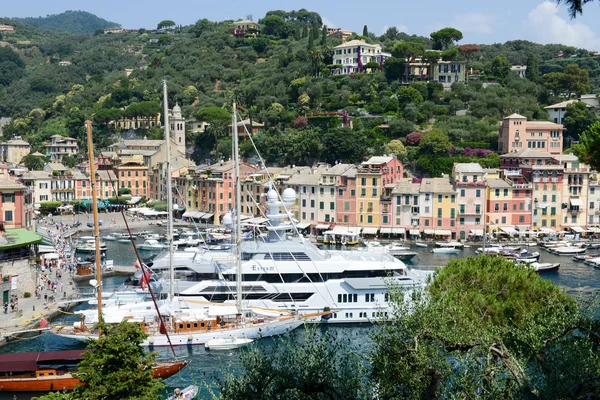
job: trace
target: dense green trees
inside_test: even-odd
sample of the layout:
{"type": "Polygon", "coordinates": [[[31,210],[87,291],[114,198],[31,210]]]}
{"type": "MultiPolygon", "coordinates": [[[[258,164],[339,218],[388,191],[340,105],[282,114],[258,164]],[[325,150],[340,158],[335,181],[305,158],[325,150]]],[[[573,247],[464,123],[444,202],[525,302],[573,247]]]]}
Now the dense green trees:
{"type": "Polygon", "coordinates": [[[8,86],[14,81],[24,76],[25,76],[25,63],[21,57],[9,47],[0,47],[0,86],[8,86]]]}
{"type": "Polygon", "coordinates": [[[593,167],[596,171],[600,170],[600,122],[597,121],[586,129],[580,137],[582,147],[579,147],[579,151],[576,155],[582,160],[593,167]]]}
{"type": "Polygon", "coordinates": [[[371,391],[363,377],[365,369],[361,359],[355,354],[348,351],[346,339],[333,337],[327,332],[322,333],[314,327],[308,327],[305,331],[289,337],[277,338],[273,346],[265,346],[262,341],[256,346],[240,355],[242,372],[239,376],[229,373],[222,377],[216,377],[218,393],[213,393],[213,398],[224,400],[269,399],[334,399],[338,400],[367,399],[371,391]]]}
{"type": "Polygon", "coordinates": [[[46,157],[38,156],[31,154],[27,154],[20,162],[20,163],[30,170],[40,171],[43,170],[48,161],[47,161],[46,157]]]}
{"type": "Polygon", "coordinates": [[[17,18],[17,20],[23,23],[33,25],[45,29],[61,32],[68,32],[76,34],[89,34],[93,33],[98,29],[103,30],[107,28],[118,27],[117,23],[107,21],[95,15],[85,11],[66,11],[62,13],[54,15],[48,15],[44,17],[37,17],[17,18]]]}
{"type": "Polygon", "coordinates": [[[567,135],[573,140],[578,140],[579,136],[591,125],[598,120],[596,113],[584,102],[576,102],[571,104],[567,105],[565,114],[564,115],[563,124],[566,130],[566,137],[567,135]]]}
{"type": "Polygon", "coordinates": [[[402,292],[393,292],[392,299],[396,307],[392,324],[383,326],[375,339],[371,376],[378,388],[379,395],[385,398],[427,398],[452,396],[459,398],[569,398],[587,395],[593,397],[598,395],[595,383],[598,377],[599,360],[595,352],[598,328],[593,311],[579,311],[575,300],[549,281],[540,278],[532,269],[514,264],[503,259],[480,256],[476,258],[453,260],[437,274],[430,286],[424,293],[415,293],[407,303],[402,292]]]}
{"type": "Polygon", "coordinates": [[[460,41],[463,37],[462,32],[454,28],[447,27],[431,33],[431,38],[433,42],[433,47],[438,50],[446,50],[452,45],[456,42],[460,41]]]}

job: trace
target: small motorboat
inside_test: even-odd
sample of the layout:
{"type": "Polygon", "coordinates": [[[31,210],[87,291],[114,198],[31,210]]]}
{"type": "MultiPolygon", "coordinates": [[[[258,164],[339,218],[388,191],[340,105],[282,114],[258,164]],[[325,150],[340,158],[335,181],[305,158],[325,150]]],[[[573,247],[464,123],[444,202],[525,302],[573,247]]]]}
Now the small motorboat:
{"type": "Polygon", "coordinates": [[[417,242],[416,241],[415,246],[423,248],[427,248],[428,246],[428,244],[427,243],[417,242]]]}
{"type": "MultiPolygon", "coordinates": [[[[92,252],[96,252],[95,239],[91,238],[93,239],[87,239],[75,245],[76,252],[85,253],[92,252]]],[[[100,250],[105,252],[107,248],[106,244],[101,241],[100,244],[100,250]]]]}
{"type": "Polygon", "coordinates": [[[435,245],[439,247],[451,247],[457,249],[462,249],[464,246],[464,244],[460,242],[454,241],[450,241],[448,242],[436,242],[435,245]]]}
{"type": "Polygon", "coordinates": [[[593,249],[600,250],[600,243],[592,243],[587,246],[588,249],[593,249]]]}
{"type": "Polygon", "coordinates": [[[557,255],[572,255],[585,253],[586,249],[585,247],[571,246],[564,246],[560,247],[557,247],[549,249],[550,252],[557,255]]]}
{"type": "Polygon", "coordinates": [[[155,251],[159,251],[163,250],[167,248],[167,245],[161,243],[156,240],[152,239],[147,239],[144,243],[137,246],[138,250],[155,251]]]}
{"type": "Polygon", "coordinates": [[[522,251],[514,257],[515,260],[521,262],[529,263],[538,262],[540,257],[540,256],[539,252],[535,252],[531,253],[525,250],[526,251],[522,251]]]}
{"type": "Polygon", "coordinates": [[[109,234],[101,238],[105,241],[116,241],[119,237],[115,234],[109,234]]]}
{"type": "Polygon", "coordinates": [[[460,250],[452,247],[438,247],[440,248],[435,248],[431,250],[432,253],[437,254],[457,254],[461,251],[460,250]]]}
{"type": "Polygon", "coordinates": [[[176,400],[185,399],[187,400],[192,399],[196,397],[199,391],[198,386],[194,385],[190,385],[168,397],[168,400],[176,400]]]}
{"type": "Polygon", "coordinates": [[[231,350],[243,347],[253,342],[253,339],[232,337],[226,338],[215,338],[208,340],[205,344],[205,350],[231,350]]]}
{"type": "Polygon", "coordinates": [[[597,255],[576,255],[571,259],[576,262],[585,262],[591,259],[597,258],[600,257],[600,254],[595,254],[597,255]]]}
{"type": "Polygon", "coordinates": [[[408,251],[397,251],[399,252],[389,253],[391,254],[396,258],[397,258],[403,261],[407,261],[413,258],[418,255],[416,252],[408,251]]]}
{"type": "Polygon", "coordinates": [[[535,262],[533,263],[529,263],[530,267],[531,265],[537,273],[545,273],[558,272],[560,267],[560,263],[539,263],[535,262]]]}

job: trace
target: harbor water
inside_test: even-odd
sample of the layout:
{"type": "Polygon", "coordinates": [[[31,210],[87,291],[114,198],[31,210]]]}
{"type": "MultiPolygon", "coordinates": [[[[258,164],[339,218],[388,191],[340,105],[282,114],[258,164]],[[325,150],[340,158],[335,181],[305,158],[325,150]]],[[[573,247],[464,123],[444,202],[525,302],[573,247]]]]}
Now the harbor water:
{"type": "MultiPolygon", "coordinates": [[[[201,346],[176,347],[177,357],[186,358],[191,362],[184,370],[165,381],[170,392],[175,387],[184,387],[194,383],[205,390],[214,380],[214,376],[222,371],[235,371],[239,366],[238,351],[208,352],[201,346]]],[[[587,296],[600,288],[600,270],[572,260],[572,256],[559,256],[551,254],[538,247],[528,247],[529,252],[537,251],[541,254],[540,262],[561,264],[559,273],[542,274],[543,278],[548,279],[564,288],[570,294],[576,296],[587,296]]],[[[19,339],[1,349],[1,353],[12,352],[69,350],[83,348],[83,344],[48,334],[19,339]]],[[[419,254],[406,264],[411,268],[431,270],[444,266],[450,259],[474,256],[477,245],[464,249],[457,255],[430,253],[433,247],[423,248],[411,246],[411,250],[419,254]]],[[[350,345],[365,353],[369,351],[369,334],[373,327],[368,325],[341,325],[319,326],[319,329],[326,330],[335,335],[346,338],[351,338],[350,345]]],[[[108,242],[107,258],[114,260],[115,265],[132,265],[135,260],[135,254],[128,243],[108,242]]],[[[0,392],[0,400],[19,399],[28,399],[40,393],[31,393],[9,394],[0,392]]],[[[121,277],[105,278],[104,286],[107,290],[118,285],[125,278],[121,277]]],[[[159,353],[159,359],[168,359],[172,357],[168,348],[153,349],[159,353]]],[[[75,316],[65,314],[63,318],[53,323],[73,323],[75,316]]],[[[90,292],[91,287],[84,283],[80,283],[81,292],[90,292]]],[[[598,254],[599,250],[589,250],[587,254],[598,254]]],[[[143,252],[141,257],[146,258],[151,254],[143,252]]],[[[272,343],[272,339],[268,339],[265,344],[272,343]]],[[[301,329],[294,334],[302,335],[301,329]]],[[[198,398],[207,397],[200,394],[198,398]]]]}

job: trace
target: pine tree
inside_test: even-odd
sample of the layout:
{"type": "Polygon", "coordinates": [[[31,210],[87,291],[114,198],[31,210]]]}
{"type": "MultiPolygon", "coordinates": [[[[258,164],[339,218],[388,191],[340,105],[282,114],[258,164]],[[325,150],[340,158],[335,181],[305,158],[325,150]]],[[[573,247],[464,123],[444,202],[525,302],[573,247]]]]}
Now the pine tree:
{"type": "Polygon", "coordinates": [[[539,79],[539,62],[537,58],[534,54],[530,52],[528,55],[527,60],[527,66],[526,75],[525,75],[527,79],[533,82],[537,82],[539,79]]]}

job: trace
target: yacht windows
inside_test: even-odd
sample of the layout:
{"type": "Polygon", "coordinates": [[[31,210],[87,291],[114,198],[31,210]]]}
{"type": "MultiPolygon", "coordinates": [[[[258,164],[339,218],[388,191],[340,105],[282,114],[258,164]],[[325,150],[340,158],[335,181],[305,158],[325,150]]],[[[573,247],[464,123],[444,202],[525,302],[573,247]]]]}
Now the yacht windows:
{"type": "Polygon", "coordinates": [[[285,261],[294,261],[298,260],[303,261],[311,261],[310,257],[306,253],[300,252],[291,253],[287,252],[282,253],[264,253],[264,260],[285,261]]]}
{"type": "Polygon", "coordinates": [[[375,302],[375,294],[373,293],[366,293],[365,296],[365,302],[375,302]]]}

